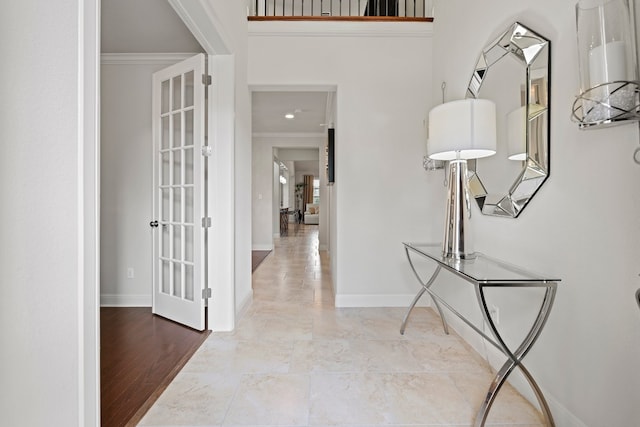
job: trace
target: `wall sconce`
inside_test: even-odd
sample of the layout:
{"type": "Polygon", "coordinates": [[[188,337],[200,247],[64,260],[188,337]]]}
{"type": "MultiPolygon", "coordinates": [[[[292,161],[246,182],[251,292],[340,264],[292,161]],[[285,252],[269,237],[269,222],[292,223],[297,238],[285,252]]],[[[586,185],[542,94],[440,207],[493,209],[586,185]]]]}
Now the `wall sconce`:
{"type": "Polygon", "coordinates": [[[640,120],[638,96],[639,88],[638,84],[634,27],[633,19],[628,0],[580,0],[576,5],[576,17],[580,80],[580,93],[573,105],[572,120],[578,123],[581,129],[599,125],[609,125],[621,122],[640,120]]]}
{"type": "Polygon", "coordinates": [[[467,159],[475,159],[493,155],[496,151],[496,105],[490,100],[469,98],[442,104],[432,109],[429,114],[429,142],[427,146],[428,157],[433,160],[449,161],[449,174],[443,246],[443,257],[455,259],[473,259],[474,254],[469,223],[471,215],[468,185],[467,159]]]}
{"type": "MultiPolygon", "coordinates": [[[[438,160],[432,159],[426,154],[423,158],[423,168],[427,171],[433,171],[440,170],[445,168],[445,160],[438,160]]],[[[442,82],[441,86],[442,96],[442,103],[445,104],[445,98],[446,82],[442,82]]],[[[427,152],[429,152],[429,140],[427,137],[427,152]]],[[[427,134],[429,128],[428,123],[428,119],[425,123],[427,128],[427,134]]],[[[445,187],[447,182],[445,178],[445,187]]]]}
{"type": "Polygon", "coordinates": [[[442,169],[444,169],[444,161],[431,159],[427,156],[423,156],[423,166],[426,171],[434,171],[442,169]]]}

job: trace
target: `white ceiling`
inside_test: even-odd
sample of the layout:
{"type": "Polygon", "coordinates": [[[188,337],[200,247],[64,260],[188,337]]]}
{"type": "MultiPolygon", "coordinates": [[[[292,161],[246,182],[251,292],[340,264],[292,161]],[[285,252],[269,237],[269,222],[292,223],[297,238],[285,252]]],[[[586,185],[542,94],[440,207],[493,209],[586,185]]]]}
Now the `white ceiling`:
{"type": "MultiPolygon", "coordinates": [[[[101,48],[103,53],[177,53],[204,52],[202,48],[175,12],[167,0],[101,0],[101,48]]],[[[326,126],[332,119],[333,92],[321,91],[292,91],[288,90],[254,91],[252,99],[252,131],[257,134],[317,134],[325,132],[326,126]],[[289,112],[295,113],[295,118],[291,120],[285,119],[284,115],[289,112]]]]}
{"type": "Polygon", "coordinates": [[[202,48],[166,0],[101,0],[101,48],[103,53],[162,53],[203,52],[202,48]]]}
{"type": "MultiPolygon", "coordinates": [[[[328,124],[332,121],[334,92],[320,91],[254,91],[252,95],[252,134],[267,136],[272,135],[284,138],[289,134],[296,137],[303,135],[324,135],[328,124]],[[284,117],[288,113],[293,113],[295,117],[291,120],[284,117]]],[[[294,160],[295,170],[304,172],[319,176],[319,160],[294,160]]],[[[309,149],[317,153],[317,149],[309,149]]]]}
{"type": "Polygon", "coordinates": [[[295,170],[299,172],[310,172],[317,176],[319,169],[319,160],[297,160],[293,163],[295,163],[295,170]]]}
{"type": "Polygon", "coordinates": [[[300,92],[280,91],[252,92],[252,133],[257,134],[305,133],[312,134],[324,133],[329,120],[327,115],[330,111],[332,101],[331,92],[318,92],[304,91],[300,92]],[[296,118],[290,119],[284,118],[287,113],[293,113],[296,118]]]}

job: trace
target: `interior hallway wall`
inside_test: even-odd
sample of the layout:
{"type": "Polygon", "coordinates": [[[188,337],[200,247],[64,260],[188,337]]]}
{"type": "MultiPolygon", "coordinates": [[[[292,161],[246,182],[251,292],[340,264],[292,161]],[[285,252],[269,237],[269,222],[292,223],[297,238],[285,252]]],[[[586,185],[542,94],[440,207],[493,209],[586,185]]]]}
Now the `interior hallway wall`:
{"type": "MultiPolygon", "coordinates": [[[[525,362],[549,397],[558,426],[636,426],[640,418],[640,375],[637,368],[640,357],[640,313],[633,297],[640,284],[638,265],[640,250],[638,213],[640,209],[640,167],[633,162],[632,155],[638,144],[638,126],[633,124],[581,132],[569,119],[573,101],[579,90],[579,82],[574,3],[545,0],[473,2],[461,0],[440,0],[435,3],[433,87],[436,91],[442,81],[447,81],[447,100],[464,98],[471,73],[482,47],[517,20],[551,40],[551,176],[520,216],[516,220],[482,216],[474,204],[473,219],[477,250],[561,278],[555,304],[546,328],[525,362]]],[[[528,324],[521,313],[537,301],[531,296],[515,296],[497,300],[501,310],[501,324],[511,335],[522,334],[528,324]]]]}
{"type": "Polygon", "coordinates": [[[152,73],[175,63],[178,59],[168,60],[164,63],[147,62],[141,57],[123,61],[109,58],[101,65],[101,164],[101,267],[101,303],[105,305],[128,306],[151,306],[152,254],[152,230],[148,224],[153,219],[152,184],[152,86],[152,73]],[[133,267],[134,277],[129,279],[126,271],[133,267]]]}
{"type": "Polygon", "coordinates": [[[3,60],[0,82],[1,103],[0,108],[0,265],[3,274],[0,289],[0,385],[0,416],[2,425],[33,427],[46,425],[67,426],[93,426],[98,415],[97,382],[99,376],[96,353],[97,331],[97,266],[94,261],[97,248],[97,212],[87,213],[87,205],[95,207],[97,168],[97,120],[89,111],[95,108],[98,69],[93,68],[97,57],[98,20],[96,1],[53,0],[44,2],[8,2],[2,5],[0,48],[3,60]]]}
{"type": "Polygon", "coordinates": [[[247,76],[248,64],[248,44],[247,1],[204,0],[211,8],[211,12],[215,18],[216,29],[221,34],[234,61],[235,76],[235,107],[234,116],[235,120],[234,151],[234,179],[233,186],[235,201],[234,212],[235,220],[232,226],[235,238],[233,267],[234,273],[233,281],[235,290],[235,312],[241,312],[247,305],[252,298],[251,279],[251,245],[252,241],[251,216],[251,171],[250,167],[252,155],[251,130],[251,102],[247,76]]]}
{"type": "Polygon", "coordinates": [[[417,290],[417,285],[407,265],[401,241],[440,239],[443,193],[441,178],[426,173],[422,167],[422,158],[426,151],[426,133],[423,123],[432,102],[431,75],[431,24],[381,23],[287,23],[251,22],[249,37],[249,82],[254,85],[337,85],[336,150],[336,184],[327,192],[333,196],[329,207],[336,210],[331,232],[337,241],[330,243],[337,306],[362,306],[407,305],[417,290]],[[431,186],[438,194],[430,198],[427,190],[431,186]]]}

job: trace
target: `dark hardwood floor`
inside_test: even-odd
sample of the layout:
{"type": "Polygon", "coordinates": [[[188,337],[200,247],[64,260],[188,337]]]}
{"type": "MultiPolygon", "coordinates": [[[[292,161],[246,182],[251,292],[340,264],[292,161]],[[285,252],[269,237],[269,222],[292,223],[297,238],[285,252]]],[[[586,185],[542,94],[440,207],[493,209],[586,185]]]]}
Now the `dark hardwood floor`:
{"type": "Polygon", "coordinates": [[[253,251],[252,252],[252,273],[260,264],[271,252],[270,250],[255,250],[253,251]]]}
{"type": "Polygon", "coordinates": [[[150,307],[120,308],[103,307],[100,312],[101,330],[101,415],[102,427],[135,426],[167,386],[206,338],[210,332],[199,332],[152,314],[150,307]]]}

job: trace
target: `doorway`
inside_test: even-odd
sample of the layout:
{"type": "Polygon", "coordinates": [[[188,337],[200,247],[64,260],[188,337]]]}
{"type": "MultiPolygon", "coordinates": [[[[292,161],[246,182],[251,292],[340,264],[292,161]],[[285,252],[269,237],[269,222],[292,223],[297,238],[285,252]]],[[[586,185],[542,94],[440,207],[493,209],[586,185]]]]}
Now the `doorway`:
{"type": "Polygon", "coordinates": [[[252,87],[252,181],[253,185],[252,228],[252,250],[271,250],[274,246],[274,239],[280,236],[280,208],[290,208],[289,220],[295,220],[294,212],[299,209],[303,215],[308,201],[300,200],[304,192],[304,175],[312,175],[308,191],[313,194],[313,178],[317,179],[317,198],[320,203],[319,214],[314,213],[319,231],[319,250],[330,250],[328,237],[332,221],[332,196],[326,175],[327,159],[328,129],[335,126],[336,86],[309,86],[252,87]]]}
{"type": "MultiPolygon", "coordinates": [[[[102,345],[103,353],[107,342],[125,355],[125,361],[138,362],[154,350],[152,342],[146,350],[127,350],[131,344],[140,344],[146,340],[131,337],[136,329],[147,331],[147,338],[157,338],[156,343],[169,350],[168,354],[156,353],[154,358],[142,363],[143,371],[136,373],[127,366],[113,375],[131,380],[137,397],[146,388],[152,389],[152,377],[167,367],[160,383],[168,382],[204,338],[200,333],[191,341],[180,338],[185,331],[192,335],[192,330],[179,328],[182,332],[168,332],[178,325],[151,315],[152,252],[150,223],[153,219],[152,178],[151,74],[156,71],[205,50],[174,11],[180,8],[181,16],[193,16],[195,3],[183,7],[180,0],[172,1],[142,0],[134,2],[115,0],[102,3],[101,122],[101,223],[100,238],[101,260],[100,299],[107,315],[102,324],[105,340],[102,345]],[[132,320],[131,313],[145,312],[145,319],[132,320]],[[121,311],[117,320],[110,316],[115,309],[121,311]]],[[[218,147],[216,161],[222,163],[224,167],[214,167],[216,185],[210,188],[221,205],[232,203],[233,195],[229,177],[233,172],[234,164],[228,160],[233,152],[233,131],[233,118],[216,117],[218,125],[210,134],[230,142],[225,146],[218,147]]],[[[228,287],[218,294],[214,327],[218,330],[233,328],[233,281],[228,279],[229,269],[217,268],[216,283],[223,283],[228,287]]],[[[216,242],[215,251],[206,261],[233,265],[226,259],[234,255],[227,248],[233,246],[233,236],[215,236],[211,240],[216,242]]],[[[208,53],[219,55],[209,62],[222,82],[233,81],[233,62],[221,51],[208,53]]],[[[216,103],[233,112],[233,85],[221,84],[215,95],[216,103]]],[[[217,229],[228,229],[233,220],[233,209],[215,217],[226,225],[217,229]]],[[[112,395],[125,396],[132,391],[122,383],[113,385],[112,395]]],[[[151,394],[151,399],[159,395],[161,384],[151,394]]],[[[217,34],[213,27],[204,34],[217,34]]],[[[103,368],[111,364],[103,358],[103,368]]],[[[119,420],[113,425],[123,425],[119,420]]]]}

